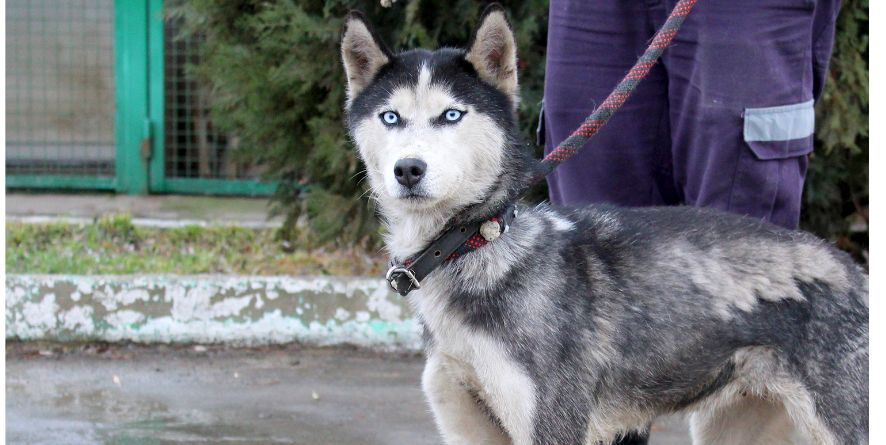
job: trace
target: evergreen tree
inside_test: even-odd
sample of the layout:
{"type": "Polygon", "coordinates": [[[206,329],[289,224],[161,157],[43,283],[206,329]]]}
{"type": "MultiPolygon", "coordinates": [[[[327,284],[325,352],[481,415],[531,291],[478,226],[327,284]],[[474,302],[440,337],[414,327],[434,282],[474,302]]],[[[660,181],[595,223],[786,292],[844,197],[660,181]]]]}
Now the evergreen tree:
{"type": "MultiPolygon", "coordinates": [[[[343,18],[350,9],[363,10],[393,50],[417,47],[463,46],[485,4],[472,0],[386,0],[387,8],[377,0],[179,0],[168,3],[169,19],[182,21],[182,38],[202,36],[201,62],[189,71],[212,90],[212,117],[216,125],[239,136],[242,156],[267,167],[267,179],[281,181],[274,199],[273,211],[287,215],[283,237],[288,239],[302,233],[319,242],[334,241],[346,243],[375,239],[378,231],[371,202],[367,198],[362,168],[343,128],[344,79],[338,47],[343,18]]],[[[867,209],[868,17],[866,0],[844,0],[828,84],[818,107],[817,147],[810,164],[802,226],[859,253],[867,248],[867,231],[852,235],[850,221],[866,221],[867,209]]],[[[527,141],[532,141],[542,96],[547,22],[547,0],[514,0],[501,2],[510,13],[519,46],[521,91],[520,124],[527,141]]],[[[542,190],[532,195],[539,199],[546,194],[542,190]]]]}

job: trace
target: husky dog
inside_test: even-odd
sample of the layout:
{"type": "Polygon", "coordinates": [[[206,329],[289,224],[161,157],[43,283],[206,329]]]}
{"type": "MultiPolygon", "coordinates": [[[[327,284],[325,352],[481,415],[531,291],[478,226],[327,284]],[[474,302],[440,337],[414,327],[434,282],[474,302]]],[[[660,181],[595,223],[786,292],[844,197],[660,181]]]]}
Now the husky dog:
{"type": "MultiPolygon", "coordinates": [[[[427,361],[421,383],[446,444],[607,444],[627,433],[645,429],[658,414],[691,412],[691,433],[696,444],[772,444],[788,442],[795,431],[811,443],[868,443],[868,287],[866,274],[847,256],[813,236],[727,213],[686,207],[629,209],[606,206],[559,208],[541,205],[520,211],[505,232],[484,246],[442,264],[407,299],[424,327],[427,361]]],[[[403,260],[426,248],[456,214],[478,222],[499,214],[511,192],[525,184],[538,164],[520,141],[515,115],[518,98],[516,45],[510,24],[500,6],[486,11],[467,48],[390,52],[359,13],[348,16],[342,39],[342,56],[347,77],[347,126],[358,148],[387,229],[386,245],[394,259],[403,260]]]]}

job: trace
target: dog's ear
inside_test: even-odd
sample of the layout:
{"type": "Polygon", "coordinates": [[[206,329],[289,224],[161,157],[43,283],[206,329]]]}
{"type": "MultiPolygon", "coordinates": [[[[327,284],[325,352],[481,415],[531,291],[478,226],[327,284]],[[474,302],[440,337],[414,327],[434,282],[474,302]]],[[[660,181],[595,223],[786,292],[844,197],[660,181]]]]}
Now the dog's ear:
{"type": "Polygon", "coordinates": [[[342,35],[341,46],[342,59],[348,82],[348,102],[352,101],[370,83],[381,68],[391,60],[393,56],[371,28],[364,16],[358,12],[354,11],[349,14],[345,22],[345,28],[342,35]]]}
{"type": "Polygon", "coordinates": [[[469,44],[465,59],[472,64],[482,80],[491,84],[512,98],[515,104],[518,98],[518,86],[516,44],[513,32],[504,10],[499,4],[491,4],[484,12],[469,44]]]}

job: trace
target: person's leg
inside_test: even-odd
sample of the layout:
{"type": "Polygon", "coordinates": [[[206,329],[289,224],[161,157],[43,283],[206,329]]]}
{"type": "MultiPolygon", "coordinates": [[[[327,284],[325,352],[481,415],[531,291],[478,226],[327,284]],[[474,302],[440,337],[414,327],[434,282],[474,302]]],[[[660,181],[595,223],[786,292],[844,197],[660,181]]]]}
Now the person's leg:
{"type": "MultiPolygon", "coordinates": [[[[761,0],[749,3],[730,0],[705,0],[696,6],[662,59],[669,77],[670,116],[675,180],[685,202],[690,205],[716,208],[763,219],[790,228],[797,227],[808,154],[813,148],[813,101],[820,92],[832,42],[836,0],[761,0]]],[[[666,0],[670,9],[677,0],[666,0]]]]}
{"type": "MultiPolygon", "coordinates": [[[[655,31],[645,1],[604,0],[591,2],[584,0],[552,0],[550,6],[545,91],[545,145],[547,153],[568,136],[605,98],[627,72],[645,48],[655,31]]],[[[667,79],[662,67],[655,67],[622,108],[579,154],[561,165],[548,178],[551,202],[560,205],[577,205],[602,202],[633,206],[674,204],[674,190],[670,167],[669,126],[667,110],[667,79]]]]}

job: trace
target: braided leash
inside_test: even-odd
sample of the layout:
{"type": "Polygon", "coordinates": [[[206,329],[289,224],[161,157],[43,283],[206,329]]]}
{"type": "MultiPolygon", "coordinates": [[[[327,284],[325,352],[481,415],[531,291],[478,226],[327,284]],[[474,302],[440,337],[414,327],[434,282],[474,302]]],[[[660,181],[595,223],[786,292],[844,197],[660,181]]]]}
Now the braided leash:
{"type": "Polygon", "coordinates": [[[542,160],[531,179],[521,187],[516,188],[503,202],[508,203],[502,214],[486,222],[470,222],[465,216],[470,209],[450,220],[445,231],[424,250],[400,263],[393,261],[386,275],[386,279],[394,290],[404,296],[414,289],[420,288],[422,279],[443,263],[483,246],[496,237],[508,230],[508,224],[516,215],[514,203],[536,183],[542,180],[560,164],[575,155],[608,121],[630,96],[636,87],[647,75],[665,49],[669,45],[697,0],[679,0],[664,25],[656,34],[644,53],[601,105],[588,116],[580,127],[542,160]],[[493,222],[495,229],[484,233],[483,227],[493,222]]]}
{"type": "Polygon", "coordinates": [[[646,77],[665,49],[669,45],[697,0],[680,0],[675,6],[662,28],[657,32],[649,46],[631,69],[604,101],[569,137],[562,142],[541,161],[542,168],[534,179],[533,183],[541,180],[560,164],[575,155],[608,121],[630,96],[640,82],[646,77]]]}

